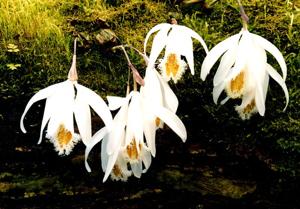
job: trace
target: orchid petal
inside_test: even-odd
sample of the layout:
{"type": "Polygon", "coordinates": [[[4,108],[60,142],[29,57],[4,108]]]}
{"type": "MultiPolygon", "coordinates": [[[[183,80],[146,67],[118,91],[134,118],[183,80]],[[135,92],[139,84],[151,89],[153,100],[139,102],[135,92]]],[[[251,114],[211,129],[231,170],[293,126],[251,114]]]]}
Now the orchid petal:
{"type": "Polygon", "coordinates": [[[251,103],[254,98],[255,94],[254,96],[254,92],[250,92],[248,93],[243,95],[242,101],[241,105],[237,106],[236,109],[237,111],[242,110],[248,105],[251,103]]]}
{"type": "Polygon", "coordinates": [[[107,144],[109,140],[109,134],[108,134],[104,136],[102,141],[101,144],[101,166],[103,171],[105,172],[105,169],[106,171],[109,155],[107,153],[107,144]]]}
{"type": "Polygon", "coordinates": [[[60,88],[63,83],[59,83],[50,86],[37,92],[29,101],[26,106],[24,111],[21,117],[20,123],[20,127],[23,133],[27,133],[26,132],[23,122],[25,116],[27,112],[34,103],[38,101],[46,98],[50,96],[56,92],[54,91],[56,91],[60,88]]]}
{"type": "Polygon", "coordinates": [[[183,26],[181,26],[183,31],[189,35],[190,36],[196,39],[200,42],[204,49],[206,53],[208,53],[208,49],[206,44],[202,37],[197,33],[191,29],[187,27],[183,26]]]}
{"type": "MultiPolygon", "coordinates": [[[[105,171],[105,175],[103,179],[103,182],[105,182],[110,174],[116,162],[117,158],[118,157],[121,144],[119,143],[114,152],[108,157],[107,166],[105,171]]],[[[117,140],[121,140],[120,141],[124,139],[125,135],[125,131],[123,131],[121,137],[117,140]]],[[[105,150],[101,150],[101,152],[105,152],[105,150]]],[[[110,138],[109,140],[111,140],[110,138]]]]}
{"type": "Polygon", "coordinates": [[[128,108],[128,117],[126,133],[126,137],[125,141],[126,141],[126,145],[128,144],[127,142],[131,141],[133,139],[130,137],[134,137],[137,143],[137,149],[139,149],[138,145],[143,139],[143,124],[141,123],[142,119],[141,108],[141,102],[140,97],[141,99],[139,92],[135,92],[132,97],[131,101],[128,108]]]}
{"type": "Polygon", "coordinates": [[[231,48],[232,45],[236,43],[241,35],[241,33],[234,35],[226,39],[211,49],[208,53],[202,64],[201,71],[201,79],[204,80],[206,80],[205,79],[212,67],[222,54],[230,48],[231,48]]]}
{"type": "Polygon", "coordinates": [[[220,103],[222,105],[224,105],[230,98],[228,95],[227,97],[223,99],[220,103]]]}
{"type": "Polygon", "coordinates": [[[225,87],[225,82],[223,82],[213,88],[213,100],[215,104],[217,104],[219,96],[220,96],[225,87]]]}
{"type": "Polygon", "coordinates": [[[187,133],[184,125],[177,115],[174,114],[174,113],[167,109],[162,107],[156,106],[157,107],[153,107],[153,112],[156,116],[167,124],[185,143],[187,137],[187,133]]]}
{"type": "Polygon", "coordinates": [[[107,127],[110,127],[112,123],[112,116],[110,111],[107,105],[101,97],[93,91],[79,84],[75,84],[75,85],[77,89],[77,94],[81,95],[82,99],[86,101],[93,109],[103,121],[107,127]]]}
{"type": "Polygon", "coordinates": [[[142,153],[143,158],[142,158],[145,168],[143,171],[144,174],[149,168],[151,164],[152,159],[151,155],[149,151],[143,150],[143,155],[142,153]]]}
{"type": "Polygon", "coordinates": [[[191,37],[187,36],[187,32],[183,30],[184,26],[182,26],[174,25],[171,31],[168,36],[168,42],[166,48],[166,54],[173,53],[180,55],[178,56],[182,55],[186,57],[190,70],[192,75],[194,75],[194,64],[193,47],[193,43],[191,37]]]}
{"type": "Polygon", "coordinates": [[[238,76],[241,71],[244,69],[240,68],[239,68],[235,66],[231,68],[230,72],[229,72],[224,80],[225,83],[228,83],[229,82],[237,76],[238,76]]]}
{"type": "Polygon", "coordinates": [[[79,91],[75,100],[75,102],[74,113],[76,122],[83,142],[86,146],[90,143],[91,143],[92,132],[91,121],[91,114],[89,105],[87,104],[85,99],[81,97],[83,96],[82,95],[79,91]]]}
{"type": "Polygon", "coordinates": [[[267,64],[267,68],[266,66],[267,71],[272,78],[280,85],[284,92],[286,99],[286,104],[283,111],[285,111],[289,102],[289,95],[288,90],[283,78],[280,75],[271,65],[267,64]]]}
{"type": "Polygon", "coordinates": [[[163,23],[159,24],[150,29],[150,30],[147,34],[145,38],[144,45],[144,54],[146,54],[147,43],[149,38],[150,38],[151,35],[159,30],[161,30],[165,28],[170,28],[171,26],[170,24],[166,23],[163,23]]]}
{"type": "Polygon", "coordinates": [[[108,104],[109,109],[111,110],[115,110],[119,108],[127,102],[128,102],[128,98],[121,97],[115,96],[107,96],[108,104]]]}
{"type": "Polygon", "coordinates": [[[273,55],[279,64],[281,68],[283,75],[283,79],[285,82],[287,75],[287,67],[284,59],[282,54],[277,47],[267,40],[262,37],[258,35],[250,33],[255,41],[262,47],[267,51],[273,55]]]}
{"type": "Polygon", "coordinates": [[[147,145],[150,150],[152,155],[155,156],[156,154],[155,140],[156,132],[156,127],[155,120],[151,120],[149,121],[144,121],[143,128],[146,141],[147,145]]]}
{"type": "Polygon", "coordinates": [[[116,115],[113,121],[113,129],[110,134],[110,139],[107,144],[106,150],[109,155],[110,155],[120,146],[123,133],[125,131],[125,127],[128,119],[127,117],[128,111],[128,104],[124,104],[116,115]]]}
{"type": "Polygon", "coordinates": [[[163,103],[163,99],[162,90],[160,84],[160,82],[158,78],[158,74],[154,73],[156,72],[159,73],[153,68],[147,68],[146,71],[145,82],[146,82],[145,86],[141,88],[141,93],[142,97],[152,103],[153,102],[157,104],[162,105],[163,103]]]}
{"type": "Polygon", "coordinates": [[[149,66],[153,66],[157,58],[165,46],[168,38],[168,32],[170,29],[171,25],[166,23],[161,24],[157,25],[150,30],[146,36],[144,44],[144,54],[146,54],[146,50],[147,42],[151,34],[159,30],[160,30],[156,35],[153,40],[150,54],[149,58],[149,62],[148,64],[149,66]]]}
{"type": "Polygon", "coordinates": [[[137,162],[129,164],[131,165],[131,169],[135,177],[140,178],[143,171],[142,166],[142,162],[140,161],[137,162]]]}
{"type": "Polygon", "coordinates": [[[256,88],[255,97],[255,103],[259,113],[262,116],[264,116],[265,112],[265,103],[263,90],[261,86],[262,85],[258,85],[256,88]]]}
{"type": "Polygon", "coordinates": [[[228,75],[229,71],[235,62],[237,50],[237,42],[236,45],[226,51],[222,57],[218,68],[214,77],[213,82],[214,86],[216,86],[223,82],[227,75],[228,75]]]}
{"type": "Polygon", "coordinates": [[[67,81],[62,84],[65,86],[61,86],[58,92],[54,95],[53,96],[53,101],[51,104],[51,109],[53,110],[51,114],[51,117],[48,124],[47,130],[47,134],[50,138],[56,135],[57,130],[60,125],[64,125],[64,128],[68,130],[73,134],[74,134],[74,124],[73,117],[74,99],[75,93],[74,86],[71,81],[67,81]],[[56,102],[59,101],[61,102],[56,102]]]}
{"type": "Polygon", "coordinates": [[[173,112],[175,113],[177,110],[179,103],[177,97],[170,87],[168,83],[168,81],[167,83],[155,69],[155,72],[160,82],[162,90],[163,95],[164,105],[173,112]]]}
{"type": "Polygon", "coordinates": [[[85,167],[88,172],[91,172],[91,169],[87,161],[88,157],[89,154],[93,147],[102,140],[107,133],[108,133],[108,129],[105,127],[103,127],[103,128],[99,130],[99,131],[95,133],[92,139],[92,142],[86,146],[85,153],[85,167]]]}
{"type": "Polygon", "coordinates": [[[50,119],[51,118],[51,114],[53,110],[53,102],[55,102],[55,97],[53,100],[53,96],[52,98],[51,96],[47,98],[44,110],[43,117],[41,125],[40,134],[38,142],[39,145],[42,141],[43,131],[46,125],[50,119]]]}

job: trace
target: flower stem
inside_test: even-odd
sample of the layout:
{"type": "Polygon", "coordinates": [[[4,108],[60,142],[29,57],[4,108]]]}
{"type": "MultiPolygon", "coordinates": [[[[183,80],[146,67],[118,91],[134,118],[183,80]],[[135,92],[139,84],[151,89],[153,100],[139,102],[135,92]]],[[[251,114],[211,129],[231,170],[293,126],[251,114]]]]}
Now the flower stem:
{"type": "Polygon", "coordinates": [[[244,10],[244,8],[240,0],[237,0],[240,8],[240,13],[243,23],[244,30],[245,29],[247,29],[247,25],[249,20],[249,18],[246,14],[244,10]]]}
{"type": "Polygon", "coordinates": [[[77,36],[74,41],[74,44],[73,55],[76,55],[77,47],[77,36]]]}
{"type": "MultiPolygon", "coordinates": [[[[133,85],[133,90],[136,91],[137,91],[137,81],[135,80],[137,79],[133,79],[134,84],[133,85]]],[[[133,77],[134,78],[134,74],[133,77]]]]}
{"type": "Polygon", "coordinates": [[[176,19],[175,18],[171,18],[170,20],[170,24],[175,25],[179,24],[178,23],[176,19]]]}
{"type": "Polygon", "coordinates": [[[149,60],[147,56],[136,48],[130,45],[126,45],[128,44],[124,45],[123,45],[125,49],[127,47],[132,49],[137,52],[140,56],[142,56],[147,66],[148,64],[148,62],[149,60]]]}
{"type": "Polygon", "coordinates": [[[72,64],[68,74],[68,80],[73,81],[77,81],[78,79],[77,71],[76,66],[76,52],[77,38],[75,38],[74,43],[74,51],[72,60],[72,64]]]}
{"type": "Polygon", "coordinates": [[[131,62],[125,49],[123,45],[119,45],[121,46],[117,46],[113,48],[121,48],[124,53],[128,63],[128,66],[131,70],[133,74],[134,81],[135,81],[141,85],[142,86],[144,85],[144,81],[142,77],[140,75],[138,71],[131,62]]]}

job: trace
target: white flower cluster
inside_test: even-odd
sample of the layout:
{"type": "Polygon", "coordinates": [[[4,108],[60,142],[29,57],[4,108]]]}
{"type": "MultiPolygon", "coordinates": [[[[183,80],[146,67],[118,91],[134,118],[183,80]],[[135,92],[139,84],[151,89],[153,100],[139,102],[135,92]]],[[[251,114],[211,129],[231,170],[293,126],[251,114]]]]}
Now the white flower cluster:
{"type": "MultiPolygon", "coordinates": [[[[221,57],[220,63],[213,80],[213,99],[215,104],[224,89],[228,96],[220,103],[224,104],[229,99],[241,99],[241,104],[235,108],[242,119],[249,119],[252,114],[256,112],[263,116],[265,112],[265,103],[270,75],[282,88],[286,97],[286,105],[288,104],[289,96],[285,81],[287,74],[287,68],[283,57],[279,50],[271,43],[262,37],[251,33],[244,27],[241,32],[228,38],[217,45],[209,51],[204,41],[198,33],[186,27],[176,24],[161,23],[155,26],[148,33],[145,39],[143,56],[147,59],[147,66],[144,79],[140,78],[142,85],[138,91],[136,87],[124,97],[107,96],[108,105],[96,93],[77,83],[76,56],[74,52],[72,67],[69,72],[68,80],[48,87],[40,91],[30,99],[21,118],[20,124],[22,131],[26,132],[22,121],[32,104],[39,100],[46,99],[46,104],[42,121],[39,143],[41,142],[44,128],[48,123],[46,136],[54,145],[59,154],[69,154],[76,143],[81,139],[86,146],[85,155],[85,164],[87,171],[91,170],[87,162],[90,151],[101,140],[101,154],[102,168],[105,173],[103,181],[106,181],[110,175],[112,179],[125,181],[132,175],[139,178],[147,171],[151,164],[152,158],[156,156],[156,131],[166,125],[171,129],[185,142],[187,135],[185,126],[176,114],[178,106],[178,99],[167,82],[172,79],[175,83],[180,79],[187,68],[194,74],[193,38],[199,41],[207,54],[203,62],[201,70],[201,78],[204,80],[216,62],[221,57]],[[92,135],[90,107],[101,117],[105,125],[101,130],[92,135]],[[267,62],[266,50],[272,54],[278,62],[281,68],[283,77],[267,62]],[[147,44],[150,36],[155,33],[150,53],[147,57],[147,44]],[[74,115],[79,132],[74,134],[74,115]],[[118,111],[113,119],[111,111],[118,111]],[[158,59],[163,50],[164,54],[163,59],[158,59]]],[[[134,76],[138,74],[135,69],[134,76]]]]}

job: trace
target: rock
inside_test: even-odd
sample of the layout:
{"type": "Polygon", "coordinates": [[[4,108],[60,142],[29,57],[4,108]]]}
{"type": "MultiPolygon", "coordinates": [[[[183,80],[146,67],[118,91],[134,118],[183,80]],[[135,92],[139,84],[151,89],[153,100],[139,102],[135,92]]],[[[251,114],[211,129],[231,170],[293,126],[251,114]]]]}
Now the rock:
{"type": "Polygon", "coordinates": [[[96,39],[100,45],[103,45],[107,43],[115,43],[117,41],[117,37],[115,33],[110,29],[101,29],[98,33],[95,38],[96,38],[96,39]]]}

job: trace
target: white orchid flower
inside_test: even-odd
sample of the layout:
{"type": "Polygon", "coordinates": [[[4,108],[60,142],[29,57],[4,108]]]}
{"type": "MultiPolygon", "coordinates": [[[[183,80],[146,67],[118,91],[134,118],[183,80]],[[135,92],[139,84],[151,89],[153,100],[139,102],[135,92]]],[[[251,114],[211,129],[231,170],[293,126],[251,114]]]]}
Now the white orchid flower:
{"type": "Polygon", "coordinates": [[[77,83],[76,60],[75,52],[74,54],[71,68],[69,72],[68,80],[48,87],[39,91],[31,98],[26,106],[21,118],[20,123],[21,130],[26,133],[23,121],[27,112],[34,103],[42,99],[46,99],[46,103],[43,116],[38,144],[42,142],[43,131],[48,122],[46,137],[54,144],[55,148],[59,155],[63,154],[68,155],[72,150],[75,144],[81,139],[86,146],[91,143],[92,134],[91,125],[91,118],[90,107],[101,117],[106,126],[110,127],[112,122],[112,117],[109,109],[101,97],[91,90],[77,83]],[[73,117],[74,115],[80,135],[75,133],[74,132],[74,122],[73,117]]]}
{"type": "Polygon", "coordinates": [[[148,148],[144,145],[143,128],[143,118],[141,106],[140,94],[136,91],[132,91],[126,98],[116,97],[107,97],[110,109],[113,110],[117,109],[121,107],[114,119],[113,126],[114,129],[105,137],[101,152],[102,162],[102,166],[105,172],[104,180],[105,182],[110,174],[115,179],[119,179],[126,180],[128,176],[127,164],[129,164],[132,172],[136,177],[140,177],[143,170],[143,163],[144,161],[145,171],[148,169],[151,163],[151,155],[144,154],[148,148]],[[123,166],[125,162],[127,166],[123,166]]]}
{"type": "Polygon", "coordinates": [[[201,70],[201,78],[204,80],[217,60],[222,56],[219,66],[214,77],[213,83],[214,87],[213,92],[213,99],[216,104],[224,88],[228,96],[220,103],[223,104],[230,98],[242,98],[242,105],[235,107],[242,119],[248,119],[253,113],[258,112],[263,117],[265,113],[265,101],[268,88],[269,76],[271,76],[283,89],[286,99],[286,105],[284,109],[285,110],[289,101],[289,96],[285,81],[287,74],[287,68],[283,57],[278,48],[267,40],[255,34],[251,33],[245,28],[243,28],[240,33],[232,36],[223,41],[214,47],[207,55],[203,62],[201,70]],[[267,63],[267,59],[266,50],[273,55],[279,64],[282,72],[282,76],[270,65],[267,63]]]}
{"type": "MultiPolygon", "coordinates": [[[[150,109],[154,106],[162,106],[170,111],[175,114],[177,110],[179,102],[176,96],[168,84],[156,70],[152,66],[148,65],[145,76],[144,81],[145,79],[145,85],[141,87],[140,91],[144,101],[144,109],[150,109]]],[[[163,128],[163,121],[158,117],[150,112],[150,114],[146,114],[144,118],[144,132],[148,147],[151,151],[151,152],[154,157],[156,153],[155,140],[156,128],[163,128]]]]}
{"type": "MultiPolygon", "coordinates": [[[[125,180],[128,176],[128,171],[124,165],[124,162],[129,165],[134,176],[139,178],[143,172],[146,172],[151,163],[151,154],[148,143],[144,139],[144,130],[147,129],[147,114],[153,114],[164,122],[178,135],[184,140],[186,139],[186,130],[183,124],[177,116],[172,111],[157,105],[153,106],[149,109],[145,109],[143,98],[139,91],[131,91],[125,98],[113,96],[108,96],[109,108],[112,110],[120,109],[113,120],[112,129],[107,135],[104,130],[100,131],[93,136],[94,145],[104,137],[102,144],[101,157],[102,155],[102,166],[105,173],[104,180],[105,182],[109,175],[114,175],[116,179],[121,179],[125,180]]],[[[86,159],[92,147],[91,146],[86,148],[86,159]]],[[[89,172],[90,170],[88,165],[86,161],[86,167],[89,172]]],[[[145,138],[147,137],[145,133],[145,138]]]]}
{"type": "Polygon", "coordinates": [[[149,58],[149,63],[150,67],[153,67],[158,57],[163,49],[165,48],[165,54],[159,66],[160,66],[162,73],[163,77],[168,81],[171,79],[173,79],[175,83],[180,79],[185,70],[187,65],[186,65],[185,61],[181,59],[183,55],[186,59],[192,75],[194,75],[194,66],[193,47],[193,43],[192,38],[197,39],[202,45],[207,54],[208,51],[207,46],[202,38],[199,34],[187,27],[181,25],[173,24],[163,23],[155,26],[150,30],[146,36],[144,44],[144,52],[146,55],[147,42],[150,37],[153,33],[157,32],[153,40],[152,46],[149,58]]]}

